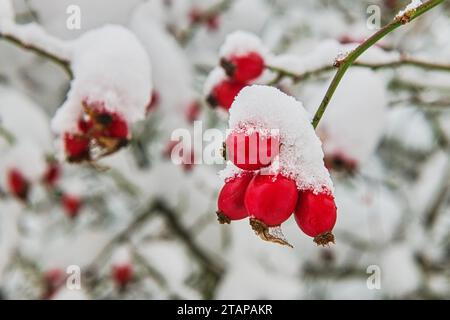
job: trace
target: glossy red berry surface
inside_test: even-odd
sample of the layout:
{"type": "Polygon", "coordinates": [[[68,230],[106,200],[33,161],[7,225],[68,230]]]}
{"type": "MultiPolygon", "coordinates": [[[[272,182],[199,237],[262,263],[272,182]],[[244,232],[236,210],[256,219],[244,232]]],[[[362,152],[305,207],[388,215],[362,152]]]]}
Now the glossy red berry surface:
{"type": "Polygon", "coordinates": [[[208,97],[208,103],[213,107],[220,106],[228,110],[233,102],[235,98],[242,88],[245,87],[245,84],[240,83],[230,80],[224,80],[215,86],[212,91],[208,97]]]}
{"type": "Polygon", "coordinates": [[[218,199],[218,210],[217,214],[219,219],[219,222],[224,223],[228,223],[232,220],[239,220],[248,217],[247,209],[245,208],[244,199],[247,188],[249,184],[253,177],[252,173],[245,172],[240,175],[235,177],[234,177],[227,181],[220,191],[218,199]]]}
{"type": "Polygon", "coordinates": [[[316,243],[324,245],[330,242],[334,242],[334,238],[331,232],[336,222],[337,214],[337,210],[333,195],[322,193],[315,194],[311,191],[305,191],[300,193],[299,198],[295,212],[295,220],[302,231],[309,236],[314,237],[316,243]]]}
{"type": "Polygon", "coordinates": [[[237,131],[229,134],[226,140],[227,156],[236,166],[244,170],[257,170],[261,168],[269,166],[274,158],[278,155],[280,146],[279,145],[279,136],[263,135],[256,131],[252,131],[251,133],[237,131]]]}
{"type": "Polygon", "coordinates": [[[269,226],[278,226],[290,217],[294,210],[297,202],[298,194],[296,183],[292,180],[281,175],[262,175],[258,174],[253,178],[248,186],[245,196],[245,206],[248,212],[249,216],[258,220],[269,226]]]}
{"type": "Polygon", "coordinates": [[[225,71],[228,76],[234,80],[238,82],[244,83],[256,79],[263,73],[264,69],[264,60],[260,54],[256,52],[249,52],[243,55],[233,55],[228,58],[224,58],[221,60],[221,64],[225,71]]]}

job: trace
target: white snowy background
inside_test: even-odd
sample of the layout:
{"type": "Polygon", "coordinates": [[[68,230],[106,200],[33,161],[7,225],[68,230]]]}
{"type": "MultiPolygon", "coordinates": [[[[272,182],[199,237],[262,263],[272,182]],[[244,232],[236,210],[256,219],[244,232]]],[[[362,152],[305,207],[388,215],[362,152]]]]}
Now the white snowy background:
{"type": "MultiPolygon", "coordinates": [[[[12,0],[17,25],[11,28],[8,1],[0,1],[0,61],[0,295],[6,299],[45,299],[47,272],[77,265],[81,267],[81,290],[69,290],[62,284],[50,298],[58,299],[97,299],[108,298],[139,299],[204,298],[231,299],[339,299],[450,298],[450,67],[446,71],[408,66],[375,69],[363,66],[350,68],[340,84],[317,130],[326,156],[340,155],[357,163],[357,169],[350,173],[342,170],[330,170],[339,214],[335,228],[336,244],[326,248],[318,247],[299,230],[293,218],[283,224],[283,230],[293,249],[261,241],[251,230],[246,220],[219,226],[215,217],[217,195],[223,183],[218,174],[223,165],[175,165],[165,155],[172,131],[178,128],[194,129],[186,114],[193,103],[200,103],[199,119],[205,128],[227,129],[227,113],[207,107],[203,90],[207,75],[218,65],[220,49],[227,35],[237,30],[249,31],[262,39],[270,65],[300,74],[332,65],[336,56],[349,50],[374,32],[367,26],[367,7],[374,4],[380,8],[382,25],[390,21],[409,1],[396,0],[370,1],[316,0],[12,0]],[[98,161],[97,165],[60,163],[63,172],[57,184],[64,191],[82,199],[83,205],[76,219],[69,218],[58,201],[41,182],[49,155],[60,159],[57,134],[65,120],[51,121],[57,109],[78,105],[82,95],[98,95],[110,87],[119,88],[124,104],[132,108],[127,117],[133,121],[133,139],[128,147],[98,161]],[[73,82],[62,66],[1,38],[2,29],[38,43],[72,61],[73,82]],[[29,202],[26,206],[8,193],[5,175],[10,166],[18,167],[32,184],[29,202]],[[133,267],[133,280],[125,290],[118,290],[111,275],[112,266],[122,263],[133,267]],[[191,24],[192,10],[217,14],[217,28],[206,23],[191,24]],[[81,8],[81,29],[68,29],[66,24],[70,4],[81,8]],[[159,97],[146,117],[135,106],[151,95],[151,86],[159,97]],[[369,289],[367,267],[374,265],[381,271],[380,289],[369,289]],[[89,38],[89,31],[101,33],[98,38],[89,38]],[[54,37],[42,36],[40,27],[54,37]],[[111,50],[94,50],[103,45],[111,50]]],[[[364,54],[358,61],[370,64],[397,61],[402,55],[450,66],[450,5],[445,3],[394,32],[364,54]]],[[[332,70],[292,82],[288,76],[273,83],[302,102],[313,116],[333,75],[332,70]]],[[[278,74],[268,71],[257,82],[266,84],[278,74]]]]}

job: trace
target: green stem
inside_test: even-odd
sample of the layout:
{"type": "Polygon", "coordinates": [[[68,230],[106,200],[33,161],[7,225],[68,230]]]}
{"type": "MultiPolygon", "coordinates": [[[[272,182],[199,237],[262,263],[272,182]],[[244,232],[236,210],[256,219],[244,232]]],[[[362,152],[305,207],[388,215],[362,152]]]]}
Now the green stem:
{"type": "Polygon", "coordinates": [[[394,20],[379,30],[352,51],[342,60],[337,60],[336,65],[338,69],[319,107],[314,116],[312,123],[313,127],[316,128],[320,121],[334,93],[346,71],[357,58],[369,48],[385,36],[402,25],[411,21],[438,5],[445,0],[430,0],[415,9],[407,12],[402,16],[394,18],[394,20]]]}
{"type": "Polygon", "coordinates": [[[9,145],[13,145],[14,144],[16,140],[13,134],[6,129],[4,127],[0,126],[0,136],[4,138],[9,145]]]}

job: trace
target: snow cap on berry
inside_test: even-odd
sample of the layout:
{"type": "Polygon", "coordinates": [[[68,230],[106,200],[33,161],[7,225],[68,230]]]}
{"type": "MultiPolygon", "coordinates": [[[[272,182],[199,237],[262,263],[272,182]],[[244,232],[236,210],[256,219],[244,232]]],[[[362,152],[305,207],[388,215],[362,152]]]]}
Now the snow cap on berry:
{"type": "MultiPolygon", "coordinates": [[[[255,127],[272,130],[279,130],[281,147],[278,161],[274,161],[268,169],[268,173],[279,173],[294,180],[299,190],[310,190],[316,193],[333,193],[333,186],[329,173],[324,164],[321,143],[312,126],[310,116],[299,101],[292,97],[273,87],[260,85],[254,85],[243,88],[236,98],[230,110],[229,126],[232,130],[250,122],[253,129],[255,127]]],[[[227,168],[225,172],[233,175],[236,171],[227,168]]],[[[234,166],[228,162],[227,167],[234,166]]],[[[227,174],[221,176],[227,179],[227,174]]]]}
{"type": "Polygon", "coordinates": [[[70,90],[64,103],[58,110],[52,121],[52,128],[56,133],[69,132],[77,132],[77,122],[83,110],[83,104],[101,104],[108,111],[120,114],[130,123],[144,118],[152,86],[150,72],[150,62],[144,49],[134,34],[122,26],[108,25],[101,28],[87,32],[71,44],[72,54],[71,65],[74,78],[71,83],[70,90]]]}
{"type": "Polygon", "coordinates": [[[253,34],[245,31],[238,30],[228,35],[220,49],[220,58],[228,58],[233,55],[238,56],[244,55],[250,52],[255,52],[261,55],[262,58],[266,58],[269,53],[268,49],[264,46],[260,38],[253,34]]]}
{"type": "Polygon", "coordinates": [[[126,245],[122,245],[116,249],[113,254],[111,260],[114,265],[128,264],[131,263],[132,259],[132,255],[130,249],[130,247],[126,245]]]}
{"type": "Polygon", "coordinates": [[[207,96],[211,94],[215,86],[227,79],[227,77],[224,70],[220,67],[215,67],[208,75],[204,83],[203,90],[203,96],[207,96]]]}

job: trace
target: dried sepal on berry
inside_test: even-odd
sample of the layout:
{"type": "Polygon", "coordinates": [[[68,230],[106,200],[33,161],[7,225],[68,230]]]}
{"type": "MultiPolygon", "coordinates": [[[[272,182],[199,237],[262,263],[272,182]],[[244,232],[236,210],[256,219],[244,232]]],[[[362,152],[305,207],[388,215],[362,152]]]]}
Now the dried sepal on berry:
{"type": "Polygon", "coordinates": [[[294,247],[285,239],[280,226],[273,227],[269,227],[263,222],[259,220],[254,218],[250,218],[250,225],[253,230],[262,240],[270,242],[275,243],[292,248],[294,247]]]}
{"type": "Polygon", "coordinates": [[[332,230],[336,222],[337,216],[337,208],[333,196],[329,193],[315,193],[311,191],[302,191],[300,194],[294,216],[298,225],[303,232],[309,236],[313,237],[316,244],[324,246],[334,242],[334,235],[332,234],[332,230]]]}

